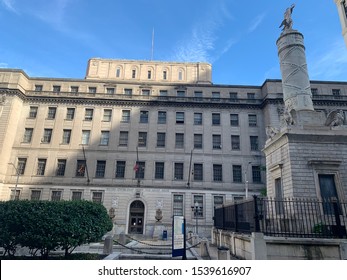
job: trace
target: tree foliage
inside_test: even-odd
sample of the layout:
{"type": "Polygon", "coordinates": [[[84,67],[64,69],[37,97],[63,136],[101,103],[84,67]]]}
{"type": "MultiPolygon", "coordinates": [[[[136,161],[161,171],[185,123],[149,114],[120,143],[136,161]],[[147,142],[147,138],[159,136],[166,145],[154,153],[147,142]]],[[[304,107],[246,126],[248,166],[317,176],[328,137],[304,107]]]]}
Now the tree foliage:
{"type": "Polygon", "coordinates": [[[40,251],[42,257],[48,257],[49,252],[60,248],[64,250],[66,255],[70,254],[78,246],[88,243],[98,241],[108,231],[112,229],[112,223],[104,206],[100,204],[87,201],[9,201],[5,202],[0,202],[0,246],[5,248],[5,254],[13,255],[17,246],[29,247],[32,252],[40,251]]]}

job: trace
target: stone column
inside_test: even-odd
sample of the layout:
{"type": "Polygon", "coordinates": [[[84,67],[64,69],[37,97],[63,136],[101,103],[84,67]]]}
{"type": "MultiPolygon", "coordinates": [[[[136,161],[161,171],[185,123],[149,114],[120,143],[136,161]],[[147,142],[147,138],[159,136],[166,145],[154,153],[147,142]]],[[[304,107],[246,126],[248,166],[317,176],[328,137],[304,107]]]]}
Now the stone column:
{"type": "Polygon", "coordinates": [[[312,93],[311,93],[309,77],[307,67],[304,43],[302,34],[295,30],[289,29],[282,32],[276,43],[278,48],[278,53],[282,77],[283,93],[283,97],[286,110],[290,113],[293,111],[313,111],[312,93]]]}

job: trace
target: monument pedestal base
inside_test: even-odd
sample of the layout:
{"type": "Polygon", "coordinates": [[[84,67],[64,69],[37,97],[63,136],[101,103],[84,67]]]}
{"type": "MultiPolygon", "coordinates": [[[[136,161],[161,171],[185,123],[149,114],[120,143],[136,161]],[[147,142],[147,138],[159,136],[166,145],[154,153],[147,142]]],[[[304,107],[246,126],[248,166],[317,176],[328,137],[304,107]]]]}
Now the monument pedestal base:
{"type": "Polygon", "coordinates": [[[156,222],[154,226],[154,228],[152,238],[155,239],[160,239],[158,238],[162,237],[163,231],[165,230],[165,226],[160,222],[156,222]]]}

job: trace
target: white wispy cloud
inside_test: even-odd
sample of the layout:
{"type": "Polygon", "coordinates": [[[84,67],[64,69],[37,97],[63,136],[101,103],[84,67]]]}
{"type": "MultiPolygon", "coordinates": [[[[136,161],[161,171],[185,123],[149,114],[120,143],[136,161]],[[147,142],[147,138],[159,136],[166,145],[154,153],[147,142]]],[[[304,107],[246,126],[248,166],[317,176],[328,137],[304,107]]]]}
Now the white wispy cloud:
{"type": "Polygon", "coordinates": [[[346,47],[343,40],[341,39],[332,44],[331,45],[328,50],[323,53],[319,54],[315,54],[315,57],[310,59],[311,61],[308,62],[309,73],[311,79],[320,79],[324,80],[327,79],[332,79],[337,80],[335,79],[346,80],[347,78],[347,54],[346,47]]]}
{"type": "Polygon", "coordinates": [[[15,7],[15,0],[1,0],[1,2],[5,7],[8,10],[17,14],[18,14],[18,12],[15,7]]]}
{"type": "Polygon", "coordinates": [[[248,29],[249,34],[250,33],[256,30],[259,25],[261,24],[264,19],[266,15],[267,14],[263,13],[261,14],[260,14],[254,18],[250,25],[248,29]]]}
{"type": "Polygon", "coordinates": [[[8,63],[2,62],[0,62],[0,68],[8,68],[8,63]]]}

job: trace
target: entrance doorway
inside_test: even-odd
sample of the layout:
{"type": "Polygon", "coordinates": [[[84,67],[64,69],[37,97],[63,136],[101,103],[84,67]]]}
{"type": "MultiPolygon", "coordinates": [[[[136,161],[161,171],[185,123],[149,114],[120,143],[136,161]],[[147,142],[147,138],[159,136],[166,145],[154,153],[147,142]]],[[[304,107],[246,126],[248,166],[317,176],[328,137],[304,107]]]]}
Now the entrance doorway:
{"type": "Polygon", "coordinates": [[[144,220],[144,212],[145,208],[143,202],[136,200],[131,203],[130,207],[129,224],[129,228],[128,232],[132,234],[143,234],[144,220]]]}

